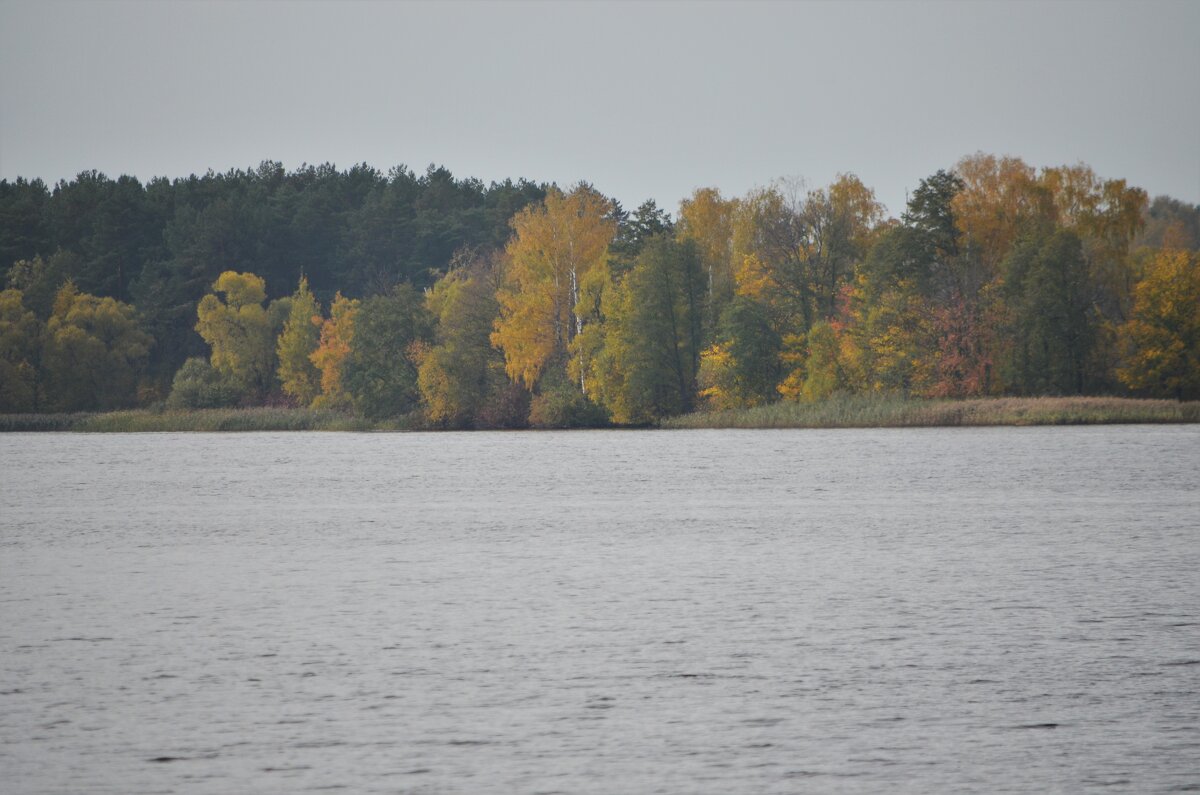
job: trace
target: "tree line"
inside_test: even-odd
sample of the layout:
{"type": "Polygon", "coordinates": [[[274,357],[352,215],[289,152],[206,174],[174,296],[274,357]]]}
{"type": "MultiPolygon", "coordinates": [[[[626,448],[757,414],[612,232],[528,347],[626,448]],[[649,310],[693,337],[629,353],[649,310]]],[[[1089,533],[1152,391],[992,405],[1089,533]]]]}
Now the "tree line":
{"type": "Polygon", "coordinates": [[[782,400],[817,401],[835,393],[889,392],[922,397],[1099,393],[1200,398],[1200,209],[1098,176],[1086,165],[1036,169],[1016,158],[976,154],[922,180],[899,218],[887,218],[873,191],[850,173],[819,189],[785,179],[734,198],[705,187],[682,201],[674,219],[650,200],[631,212],[584,182],[567,190],[525,181],[486,184],[431,167],[420,177],[409,169],[307,167],[288,172],[275,162],[250,170],[146,183],[89,172],[49,189],[41,181],[0,181],[0,260],[8,287],[0,295],[0,412],[100,410],[158,403],[179,407],[279,404],[345,409],[376,418],[404,416],[443,428],[640,424],[702,408],[735,408],[782,400]]]}

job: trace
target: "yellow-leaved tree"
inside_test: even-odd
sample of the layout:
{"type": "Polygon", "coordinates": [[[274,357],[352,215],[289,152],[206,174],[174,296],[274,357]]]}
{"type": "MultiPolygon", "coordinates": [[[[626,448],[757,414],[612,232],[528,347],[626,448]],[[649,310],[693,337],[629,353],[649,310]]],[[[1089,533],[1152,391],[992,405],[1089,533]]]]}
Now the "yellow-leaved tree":
{"type": "Polygon", "coordinates": [[[276,337],[288,302],[276,301],[269,309],[263,305],[266,300],[265,281],[255,274],[225,271],[212,286],[212,292],[202,298],[197,308],[198,321],[195,329],[210,346],[212,367],[229,383],[247,397],[262,398],[271,390],[276,366],[276,337]]]}
{"type": "Polygon", "coordinates": [[[598,318],[603,290],[609,279],[606,265],[609,245],[616,233],[611,202],[588,185],[580,184],[567,194],[551,187],[543,204],[526,208],[512,219],[514,235],[506,249],[508,264],[504,286],[498,292],[500,314],[491,337],[493,344],[504,351],[507,375],[532,390],[550,363],[565,365],[574,355],[571,371],[581,392],[586,395],[588,366],[584,346],[574,344],[588,325],[598,318]]]}
{"type": "Polygon", "coordinates": [[[710,335],[714,331],[721,312],[734,295],[733,260],[733,217],[738,203],[736,199],[724,199],[717,188],[701,188],[680,203],[677,237],[682,241],[693,241],[699,254],[707,285],[707,311],[705,319],[705,330],[710,335]]]}
{"type": "Polygon", "coordinates": [[[1054,214],[1053,200],[1048,189],[1036,180],[1036,170],[1018,158],[979,153],[962,158],[953,169],[962,185],[951,201],[955,222],[970,255],[960,268],[958,289],[961,294],[973,294],[998,272],[1001,262],[1024,227],[1035,220],[1052,218],[1054,214]]]}
{"type": "Polygon", "coordinates": [[[1131,389],[1157,396],[1170,397],[1182,400],[1200,398],[1200,254],[1179,249],[1163,250],[1151,261],[1143,278],[1135,288],[1132,318],[1120,328],[1120,335],[1125,353],[1124,363],[1117,371],[1118,378],[1131,389]]]}
{"type": "Polygon", "coordinates": [[[301,277],[297,291],[292,297],[288,318],[278,339],[276,348],[279,364],[277,373],[283,392],[303,406],[309,406],[321,391],[321,375],[311,358],[320,343],[320,309],[308,286],[307,278],[301,277]]]}

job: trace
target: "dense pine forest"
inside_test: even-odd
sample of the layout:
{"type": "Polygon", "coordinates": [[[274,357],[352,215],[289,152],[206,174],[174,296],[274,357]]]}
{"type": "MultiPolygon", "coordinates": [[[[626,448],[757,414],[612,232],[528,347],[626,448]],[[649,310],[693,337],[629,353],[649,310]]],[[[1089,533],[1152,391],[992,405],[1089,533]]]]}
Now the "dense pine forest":
{"type": "Polygon", "coordinates": [[[1200,208],[1098,176],[1087,165],[1035,168],[1015,158],[975,154],[920,181],[899,218],[888,218],[869,187],[849,173],[824,188],[783,180],[736,198],[700,188],[671,214],[649,201],[630,211],[585,182],[566,189],[520,180],[487,185],[432,166],[421,176],[406,168],[305,166],[290,172],[272,161],[251,170],[147,181],[88,172],[50,188],[39,180],[0,183],[0,413],[100,411],[129,407],[309,406],[449,428],[558,427],[648,423],[685,413],[864,393],[924,397],[1119,395],[1192,399],[1200,397],[1200,208]]]}

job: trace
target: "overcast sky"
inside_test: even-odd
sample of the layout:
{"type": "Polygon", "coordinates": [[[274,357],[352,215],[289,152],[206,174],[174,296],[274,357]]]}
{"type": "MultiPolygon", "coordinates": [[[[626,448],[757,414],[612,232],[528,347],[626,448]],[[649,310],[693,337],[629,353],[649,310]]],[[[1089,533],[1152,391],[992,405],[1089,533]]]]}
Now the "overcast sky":
{"type": "Polygon", "coordinates": [[[1200,2],[914,3],[507,3],[65,2],[0,0],[0,177],[57,180],[93,167],[108,174],[175,177],[278,160],[291,169],[305,162],[424,168],[431,163],[486,180],[523,177],[567,185],[584,178],[631,208],[649,197],[671,210],[697,186],[714,186],[733,196],[777,177],[798,176],[817,188],[844,171],[856,172],[896,214],[920,179],[974,151],[1017,155],[1036,167],[1085,161],[1104,177],[1123,177],[1149,191],[1200,204],[1200,2]]]}

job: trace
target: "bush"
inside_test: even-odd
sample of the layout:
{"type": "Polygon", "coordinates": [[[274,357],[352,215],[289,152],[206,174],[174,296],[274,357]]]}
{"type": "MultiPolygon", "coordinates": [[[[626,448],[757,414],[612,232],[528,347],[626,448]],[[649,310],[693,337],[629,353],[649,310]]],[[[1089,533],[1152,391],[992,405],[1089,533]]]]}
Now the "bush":
{"type": "Polygon", "coordinates": [[[473,426],[478,429],[521,429],[528,428],[531,404],[529,392],[520,385],[508,381],[501,371],[500,378],[503,382],[494,388],[489,399],[483,402],[474,419],[473,426]]]}
{"type": "Polygon", "coordinates": [[[174,409],[220,408],[234,406],[239,401],[240,391],[227,381],[204,358],[188,358],[174,377],[171,393],[167,400],[167,407],[174,409]]]}
{"type": "Polygon", "coordinates": [[[529,416],[530,425],[536,428],[587,428],[604,427],[609,424],[609,419],[606,411],[583,395],[570,384],[560,383],[546,389],[532,399],[529,416]]]}

